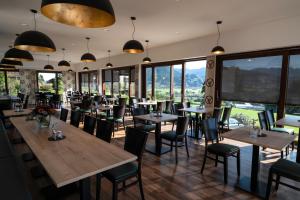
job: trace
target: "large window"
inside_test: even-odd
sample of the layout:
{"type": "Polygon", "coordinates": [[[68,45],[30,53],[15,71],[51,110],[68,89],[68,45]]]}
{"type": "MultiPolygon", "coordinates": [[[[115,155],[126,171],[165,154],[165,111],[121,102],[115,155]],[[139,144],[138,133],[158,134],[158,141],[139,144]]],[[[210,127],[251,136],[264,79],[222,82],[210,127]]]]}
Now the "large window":
{"type": "Polygon", "coordinates": [[[38,84],[38,88],[39,92],[45,92],[54,93],[63,94],[64,91],[63,88],[62,74],[59,72],[37,72],[38,84]]]}
{"type": "Polygon", "coordinates": [[[0,95],[4,95],[7,94],[6,88],[6,84],[5,71],[0,71],[0,95]]]}
{"type": "Polygon", "coordinates": [[[87,72],[80,72],[79,75],[79,83],[80,83],[79,87],[81,92],[84,93],[95,94],[99,93],[98,78],[98,71],[91,71],[87,72]]]}
{"type": "Polygon", "coordinates": [[[169,66],[160,66],[155,68],[155,99],[158,100],[169,100],[170,98],[170,85],[171,87],[170,80],[170,72],[171,67],[169,66]]]}
{"type": "Polygon", "coordinates": [[[173,93],[174,94],[173,97],[175,102],[181,102],[182,94],[182,71],[183,67],[182,66],[184,65],[180,64],[178,64],[173,66],[173,86],[174,84],[173,93]]]}
{"type": "Polygon", "coordinates": [[[0,95],[4,95],[8,94],[12,96],[17,96],[18,92],[20,92],[20,78],[19,71],[0,71],[0,95]]]}
{"type": "Polygon", "coordinates": [[[108,95],[118,96],[126,98],[129,98],[129,96],[135,96],[135,68],[133,67],[123,67],[119,68],[116,68],[107,70],[103,70],[103,78],[102,76],[103,84],[103,94],[108,95]]]}
{"type": "Polygon", "coordinates": [[[204,81],[205,83],[206,69],[206,60],[199,60],[201,61],[196,61],[186,62],[185,65],[185,100],[191,102],[192,105],[203,105],[204,103],[203,98],[204,100],[205,90],[205,86],[204,81]]]}
{"type": "Polygon", "coordinates": [[[152,68],[148,67],[147,69],[146,67],[146,97],[148,98],[152,97],[152,68]]]}

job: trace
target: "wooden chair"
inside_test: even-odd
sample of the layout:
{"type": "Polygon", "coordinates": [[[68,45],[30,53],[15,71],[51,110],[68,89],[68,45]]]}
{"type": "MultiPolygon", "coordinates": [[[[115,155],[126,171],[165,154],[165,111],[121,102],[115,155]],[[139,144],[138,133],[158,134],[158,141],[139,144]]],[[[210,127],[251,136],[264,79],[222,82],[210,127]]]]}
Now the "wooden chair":
{"type": "Polygon", "coordinates": [[[112,123],[108,121],[99,119],[97,119],[97,120],[96,137],[105,141],[109,143],[111,142],[111,138],[113,130],[113,128],[114,128],[112,123]]]}
{"type": "Polygon", "coordinates": [[[84,118],[84,125],[83,130],[88,133],[92,135],[94,135],[95,126],[96,124],[96,118],[93,117],[89,115],[85,115],[84,118]]]}
{"type": "MultiPolygon", "coordinates": [[[[127,127],[126,130],[124,149],[125,150],[137,156],[138,157],[137,162],[133,162],[125,164],[120,166],[104,172],[102,175],[110,181],[112,182],[113,186],[113,195],[112,199],[117,200],[118,194],[119,189],[118,188],[119,183],[123,183],[122,191],[128,187],[133,185],[139,183],[141,199],[144,200],[144,196],[142,182],[142,158],[146,143],[148,135],[147,133],[141,130],[129,127],[127,127]],[[127,185],[126,184],[126,180],[133,178],[134,176],[138,180],[127,185]]],[[[97,175],[96,188],[96,199],[98,200],[100,196],[101,190],[100,192],[101,186],[101,175],[97,175]]]]}
{"type": "Polygon", "coordinates": [[[65,122],[67,121],[68,114],[69,110],[64,108],[61,108],[60,119],[61,120],[65,122]]]}
{"type": "MultiPolygon", "coordinates": [[[[176,165],[178,162],[178,142],[183,142],[184,139],[186,150],[187,155],[189,158],[189,154],[187,142],[187,138],[186,133],[188,128],[189,122],[189,117],[178,117],[177,122],[176,131],[164,132],[161,134],[161,138],[165,140],[167,140],[171,142],[170,144],[166,144],[172,146],[171,147],[171,152],[173,149],[173,143],[175,143],[175,151],[176,165]]],[[[163,143],[165,144],[167,143],[163,143]]]]}
{"type": "Polygon", "coordinates": [[[219,138],[216,123],[216,119],[212,118],[208,118],[210,119],[203,120],[203,126],[205,137],[205,153],[203,163],[201,170],[201,174],[203,174],[204,169],[206,161],[207,158],[211,159],[215,161],[215,166],[217,166],[218,162],[224,164],[224,180],[225,184],[227,184],[228,174],[228,157],[232,156],[237,158],[237,172],[239,177],[240,175],[240,151],[239,147],[232,145],[221,143],[219,143],[219,138]],[[208,153],[216,155],[215,156],[215,158],[209,156],[208,153]],[[218,157],[223,157],[223,161],[219,160],[218,157]],[[208,144],[210,142],[213,144],[208,144]]]}

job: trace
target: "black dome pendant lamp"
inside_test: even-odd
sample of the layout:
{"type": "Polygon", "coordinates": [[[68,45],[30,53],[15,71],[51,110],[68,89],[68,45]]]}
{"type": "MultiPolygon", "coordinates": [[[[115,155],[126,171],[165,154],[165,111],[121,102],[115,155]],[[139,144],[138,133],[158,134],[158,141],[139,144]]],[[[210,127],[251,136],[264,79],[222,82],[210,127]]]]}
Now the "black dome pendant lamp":
{"type": "Polygon", "coordinates": [[[53,66],[49,64],[49,57],[51,56],[47,55],[48,59],[48,64],[44,66],[44,69],[47,70],[54,70],[54,67],[53,66]]]}
{"type": "Polygon", "coordinates": [[[10,60],[6,60],[8,59],[3,58],[1,61],[0,65],[5,66],[17,66],[15,65],[19,66],[23,66],[23,63],[20,61],[10,60]]]}
{"type": "Polygon", "coordinates": [[[16,70],[15,66],[14,66],[0,65],[0,70],[16,70]]]}
{"type": "Polygon", "coordinates": [[[81,57],[81,61],[84,62],[96,62],[96,59],[94,55],[90,53],[89,54],[89,42],[90,38],[88,37],[86,38],[87,42],[87,48],[88,52],[82,55],[81,57]]]}
{"type": "Polygon", "coordinates": [[[115,16],[113,8],[111,4],[110,0],[42,0],[41,9],[41,13],[52,20],[65,24],[82,28],[97,28],[106,27],[115,24],[115,16]]]}
{"type": "Polygon", "coordinates": [[[221,54],[222,54],[226,51],[225,50],[222,46],[219,46],[220,34],[219,25],[222,24],[222,21],[217,21],[216,24],[217,24],[218,34],[217,44],[211,51],[211,53],[216,55],[221,54]]]}
{"type": "Polygon", "coordinates": [[[69,62],[65,60],[65,48],[62,48],[63,56],[63,60],[61,60],[58,64],[59,67],[70,67],[70,63],[69,62]]]}
{"type": "Polygon", "coordinates": [[[151,60],[148,55],[148,46],[149,40],[144,41],[146,42],[146,56],[143,60],[144,63],[150,63],[151,61],[151,60]]]}
{"type": "Polygon", "coordinates": [[[110,52],[112,51],[108,50],[108,64],[107,62],[106,67],[111,68],[109,67],[113,67],[113,65],[110,61],[110,52]]]}
{"type": "MultiPolygon", "coordinates": [[[[5,53],[4,58],[8,60],[25,61],[34,61],[34,59],[31,53],[27,51],[23,50],[21,50],[14,48],[11,46],[9,46],[10,49],[5,53]]],[[[16,34],[17,38],[19,35],[20,34],[16,34]]]]}
{"type": "Polygon", "coordinates": [[[134,21],[137,19],[134,17],[129,18],[131,19],[133,27],[132,40],[130,40],[124,44],[123,49],[124,52],[132,54],[143,53],[144,51],[143,45],[138,41],[134,39],[135,30],[135,26],[134,21]]]}
{"type": "Polygon", "coordinates": [[[21,50],[31,51],[38,52],[55,52],[56,48],[53,42],[48,36],[43,33],[36,30],[36,17],[37,11],[32,9],[31,10],[32,14],[33,12],[34,18],[34,30],[24,32],[17,37],[14,44],[14,47],[21,50]]]}

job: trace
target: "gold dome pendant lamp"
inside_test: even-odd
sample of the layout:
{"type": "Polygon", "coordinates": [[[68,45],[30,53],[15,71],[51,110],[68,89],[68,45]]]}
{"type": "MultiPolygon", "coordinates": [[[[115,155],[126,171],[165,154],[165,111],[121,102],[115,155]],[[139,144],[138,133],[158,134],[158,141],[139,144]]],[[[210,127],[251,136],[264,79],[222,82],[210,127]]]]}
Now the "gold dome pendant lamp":
{"type": "Polygon", "coordinates": [[[97,28],[106,27],[115,24],[115,16],[113,8],[110,0],[42,0],[41,9],[41,13],[52,20],[60,23],[82,28],[97,28]]]}
{"type": "Polygon", "coordinates": [[[88,52],[82,55],[81,57],[81,61],[84,62],[96,62],[96,59],[94,55],[89,52],[89,43],[90,38],[88,37],[86,38],[87,42],[87,50],[88,52]]]}
{"type": "Polygon", "coordinates": [[[149,40],[144,41],[146,42],[146,56],[143,60],[144,63],[150,63],[151,61],[151,60],[148,54],[148,46],[149,40]]]}
{"type": "Polygon", "coordinates": [[[222,24],[222,21],[217,21],[216,24],[217,24],[218,34],[217,44],[211,51],[211,53],[217,55],[222,54],[226,51],[225,50],[222,46],[219,46],[220,34],[220,32],[219,25],[222,24]]]}
{"type": "MultiPolygon", "coordinates": [[[[9,46],[9,50],[5,53],[4,58],[8,60],[23,61],[34,61],[34,59],[32,55],[29,51],[21,50],[14,48],[11,46],[9,46]]],[[[20,34],[16,34],[17,38],[19,35],[20,34]]]]}
{"type": "Polygon", "coordinates": [[[70,67],[70,63],[69,62],[65,60],[65,48],[62,48],[63,56],[63,60],[61,60],[58,64],[59,67],[70,67]]]}
{"type": "Polygon", "coordinates": [[[53,66],[49,64],[49,59],[50,55],[47,55],[48,59],[48,64],[44,66],[44,70],[54,70],[54,67],[53,66]]]}
{"type": "Polygon", "coordinates": [[[144,51],[143,45],[138,41],[134,39],[135,30],[135,26],[134,22],[136,19],[136,17],[132,17],[129,19],[131,19],[133,27],[132,40],[127,41],[124,45],[123,48],[123,52],[130,53],[130,54],[134,54],[143,53],[144,51]]]}
{"type": "Polygon", "coordinates": [[[106,67],[110,68],[114,66],[113,65],[110,61],[110,54],[111,50],[108,50],[108,64],[107,62],[106,67]]]}
{"type": "Polygon", "coordinates": [[[28,31],[26,31],[19,35],[16,39],[14,45],[15,48],[22,50],[37,52],[55,52],[56,50],[55,44],[53,42],[48,36],[43,33],[36,30],[36,17],[37,11],[32,9],[31,10],[32,14],[33,12],[34,18],[34,30],[28,31]]]}

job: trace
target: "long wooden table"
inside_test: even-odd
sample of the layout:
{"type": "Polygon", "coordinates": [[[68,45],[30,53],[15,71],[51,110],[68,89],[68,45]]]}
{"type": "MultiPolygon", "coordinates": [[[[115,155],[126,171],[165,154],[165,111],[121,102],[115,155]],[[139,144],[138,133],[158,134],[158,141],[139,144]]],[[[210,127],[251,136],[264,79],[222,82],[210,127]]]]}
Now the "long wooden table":
{"type": "Polygon", "coordinates": [[[24,109],[21,111],[17,111],[13,109],[9,109],[11,110],[4,110],[2,111],[4,116],[7,117],[11,117],[24,116],[29,115],[32,111],[32,109],[24,109]]]}
{"type": "Polygon", "coordinates": [[[299,128],[298,140],[297,149],[296,162],[300,163],[300,116],[287,116],[283,118],[277,121],[276,120],[276,125],[283,126],[290,126],[299,128]]]}
{"type": "Polygon", "coordinates": [[[26,121],[26,117],[16,117],[10,119],[16,128],[20,133],[32,151],[43,166],[54,183],[56,187],[60,187],[79,181],[81,188],[81,199],[88,200],[91,198],[90,193],[90,177],[112,168],[119,166],[126,163],[131,162],[137,159],[137,157],[111,144],[105,142],[91,135],[56,118],[52,117],[51,123],[56,123],[56,130],[62,130],[66,138],[60,141],[48,141],[48,137],[51,132],[50,128],[39,128],[37,121],[26,121]]]}
{"type": "Polygon", "coordinates": [[[146,147],[146,151],[147,151],[154,154],[159,156],[170,151],[169,148],[164,148],[162,145],[161,136],[160,138],[161,130],[161,124],[162,122],[173,121],[177,120],[178,116],[176,115],[174,115],[162,113],[162,116],[157,117],[154,113],[150,113],[152,114],[140,115],[134,117],[137,119],[138,119],[155,123],[156,124],[155,135],[155,145],[147,144],[146,147]]]}
{"type": "Polygon", "coordinates": [[[253,128],[245,127],[241,127],[243,128],[238,128],[222,134],[223,137],[226,138],[242,142],[248,143],[253,145],[252,156],[251,177],[250,181],[248,177],[242,177],[237,185],[237,187],[241,189],[263,198],[265,197],[266,185],[265,183],[258,180],[259,172],[259,147],[269,148],[281,151],[283,149],[294,141],[295,136],[278,132],[261,130],[265,134],[268,136],[264,137],[258,137],[256,138],[250,137],[250,132],[253,128]]]}

